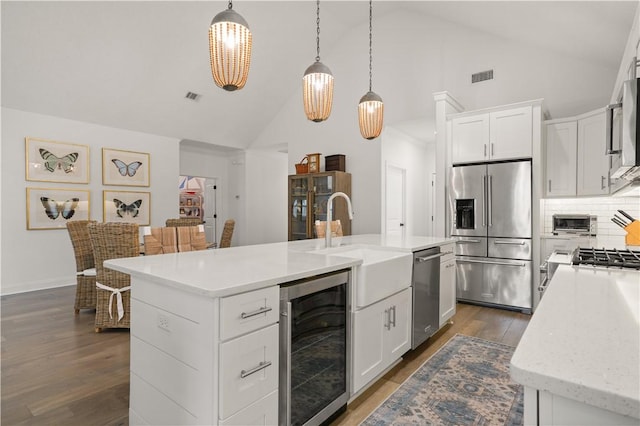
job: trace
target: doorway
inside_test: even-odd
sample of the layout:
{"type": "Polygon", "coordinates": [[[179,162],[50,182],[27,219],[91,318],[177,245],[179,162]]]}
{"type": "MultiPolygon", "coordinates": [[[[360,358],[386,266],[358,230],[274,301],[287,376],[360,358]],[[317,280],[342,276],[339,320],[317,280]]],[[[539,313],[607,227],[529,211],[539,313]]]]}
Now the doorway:
{"type": "Polygon", "coordinates": [[[406,169],[389,164],[387,164],[385,178],[385,234],[390,235],[403,237],[405,234],[405,213],[406,191],[406,169]]]}
{"type": "MultiPolygon", "coordinates": [[[[217,179],[213,178],[192,176],[179,176],[179,187],[181,195],[181,200],[183,194],[197,195],[202,201],[200,208],[197,212],[203,223],[206,240],[211,243],[217,242],[218,227],[217,226],[217,219],[218,199],[217,194],[218,188],[217,179]]],[[[189,217],[189,207],[185,207],[180,205],[180,217],[189,217]]]]}

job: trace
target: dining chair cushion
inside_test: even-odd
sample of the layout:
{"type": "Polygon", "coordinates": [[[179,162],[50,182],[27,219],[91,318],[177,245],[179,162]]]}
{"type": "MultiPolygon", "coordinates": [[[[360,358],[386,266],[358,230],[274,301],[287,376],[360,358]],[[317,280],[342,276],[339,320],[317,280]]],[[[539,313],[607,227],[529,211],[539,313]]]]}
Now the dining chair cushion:
{"type": "Polygon", "coordinates": [[[97,273],[96,274],[96,269],[95,267],[93,268],[85,269],[84,271],[78,272],[77,273],[78,276],[93,277],[95,277],[97,273]]]}
{"type": "Polygon", "coordinates": [[[144,250],[145,255],[154,255],[168,253],[174,253],[178,251],[176,233],[176,228],[172,227],[147,227],[143,228],[144,250]]]}

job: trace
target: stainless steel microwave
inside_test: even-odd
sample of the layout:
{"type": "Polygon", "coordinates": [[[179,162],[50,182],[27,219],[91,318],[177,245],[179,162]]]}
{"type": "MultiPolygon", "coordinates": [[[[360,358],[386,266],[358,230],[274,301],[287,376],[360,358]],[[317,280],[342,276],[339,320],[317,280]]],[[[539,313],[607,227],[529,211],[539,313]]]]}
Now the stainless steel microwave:
{"type": "Polygon", "coordinates": [[[638,121],[640,117],[638,113],[640,102],[638,95],[638,83],[640,79],[634,78],[623,83],[622,96],[619,103],[608,105],[606,109],[607,123],[607,149],[606,154],[611,156],[611,166],[609,175],[611,179],[620,179],[628,181],[640,179],[640,151],[637,146],[640,128],[638,121]]]}

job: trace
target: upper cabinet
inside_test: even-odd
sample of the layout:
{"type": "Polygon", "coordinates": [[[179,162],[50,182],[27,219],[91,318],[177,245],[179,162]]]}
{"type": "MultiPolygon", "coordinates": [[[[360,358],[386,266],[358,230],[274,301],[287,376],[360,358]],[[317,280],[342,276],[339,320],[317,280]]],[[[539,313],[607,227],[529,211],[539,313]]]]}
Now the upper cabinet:
{"type": "Polygon", "coordinates": [[[546,179],[545,192],[547,197],[556,196],[576,196],[576,164],[577,142],[577,121],[569,121],[564,122],[550,123],[546,125],[546,179]]]}
{"type": "Polygon", "coordinates": [[[604,110],[598,110],[579,116],[561,120],[548,121],[546,125],[545,152],[545,197],[585,196],[604,195],[609,194],[609,182],[608,178],[609,162],[609,157],[605,155],[606,131],[606,123],[604,110]]]}
{"type": "Polygon", "coordinates": [[[452,136],[452,160],[453,164],[499,160],[504,160],[520,158],[530,158],[532,154],[532,106],[525,106],[452,118],[451,122],[452,136]]]}
{"type": "Polygon", "coordinates": [[[609,192],[609,186],[608,177],[610,165],[610,157],[605,155],[606,141],[606,117],[604,111],[598,111],[591,115],[579,119],[577,125],[578,136],[577,167],[577,195],[607,195],[609,192]]]}

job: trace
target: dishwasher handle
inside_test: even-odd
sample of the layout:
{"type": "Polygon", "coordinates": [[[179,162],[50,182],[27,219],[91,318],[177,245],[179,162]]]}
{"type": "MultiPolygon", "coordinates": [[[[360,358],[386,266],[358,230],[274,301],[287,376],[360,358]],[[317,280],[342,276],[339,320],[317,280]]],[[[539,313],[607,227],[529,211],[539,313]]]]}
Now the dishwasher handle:
{"type": "Polygon", "coordinates": [[[443,256],[448,253],[439,253],[434,255],[422,257],[416,257],[415,259],[417,263],[421,263],[430,261],[430,260],[438,258],[443,256]]]}

